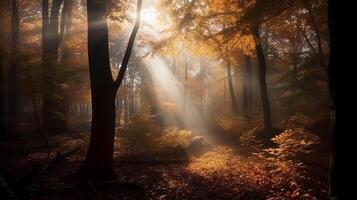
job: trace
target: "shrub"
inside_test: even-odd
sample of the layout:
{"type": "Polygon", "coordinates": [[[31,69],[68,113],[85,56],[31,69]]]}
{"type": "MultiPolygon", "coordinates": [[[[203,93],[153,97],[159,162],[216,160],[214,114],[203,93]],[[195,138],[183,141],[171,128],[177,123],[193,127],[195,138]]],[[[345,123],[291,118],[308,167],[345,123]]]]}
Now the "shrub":
{"type": "Polygon", "coordinates": [[[254,151],[255,151],[259,150],[262,146],[262,141],[261,141],[256,138],[256,134],[258,129],[258,127],[256,127],[248,131],[242,133],[240,137],[240,142],[242,146],[250,149],[254,151]]]}
{"type": "Polygon", "coordinates": [[[297,128],[306,127],[312,124],[313,124],[314,120],[310,117],[300,112],[299,112],[294,115],[290,116],[287,120],[282,121],[281,126],[286,129],[297,128]]]}
{"type": "Polygon", "coordinates": [[[162,135],[156,140],[158,144],[162,147],[168,147],[166,146],[174,147],[180,145],[178,146],[185,147],[189,142],[191,137],[191,133],[193,132],[186,130],[179,130],[176,128],[167,128],[162,135]]]}
{"type": "Polygon", "coordinates": [[[131,121],[128,128],[128,142],[127,151],[129,151],[129,153],[138,153],[138,151],[145,151],[149,149],[151,149],[155,146],[154,139],[159,133],[159,132],[155,126],[153,121],[148,114],[144,113],[139,113],[141,114],[136,115],[131,121]]]}
{"type": "Polygon", "coordinates": [[[264,150],[273,156],[274,156],[280,159],[294,159],[303,156],[304,154],[308,154],[314,151],[314,147],[318,144],[320,140],[318,136],[308,131],[303,128],[297,128],[293,129],[289,129],[287,130],[271,139],[271,140],[280,146],[277,148],[269,148],[264,150]]]}

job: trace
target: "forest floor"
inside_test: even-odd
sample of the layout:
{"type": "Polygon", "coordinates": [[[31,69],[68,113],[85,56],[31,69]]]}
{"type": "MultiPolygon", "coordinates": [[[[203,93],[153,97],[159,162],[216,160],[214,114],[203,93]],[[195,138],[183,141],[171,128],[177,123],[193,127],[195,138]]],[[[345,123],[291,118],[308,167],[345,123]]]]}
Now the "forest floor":
{"type": "MultiPolygon", "coordinates": [[[[89,185],[83,185],[75,175],[79,169],[83,160],[83,152],[79,151],[65,158],[65,159],[35,176],[31,182],[24,188],[24,199],[144,199],[166,199],[173,200],[178,199],[182,200],[197,199],[271,199],[328,199],[327,192],[328,188],[327,179],[328,170],[314,166],[302,168],[298,171],[289,169],[286,163],[280,163],[283,167],[277,167],[268,161],[241,154],[229,146],[217,145],[213,149],[198,157],[192,157],[188,162],[176,163],[124,162],[116,159],[114,165],[118,175],[116,179],[101,185],[96,185],[88,181],[89,185]]],[[[42,140],[24,138],[15,142],[0,143],[1,151],[1,163],[7,163],[1,166],[1,175],[11,186],[15,178],[23,175],[36,163],[46,163],[47,154],[43,147],[41,149],[42,140]]],[[[62,143],[61,148],[75,144],[77,140],[72,138],[62,143]]],[[[51,156],[55,156],[56,147],[52,147],[51,156]]]]}

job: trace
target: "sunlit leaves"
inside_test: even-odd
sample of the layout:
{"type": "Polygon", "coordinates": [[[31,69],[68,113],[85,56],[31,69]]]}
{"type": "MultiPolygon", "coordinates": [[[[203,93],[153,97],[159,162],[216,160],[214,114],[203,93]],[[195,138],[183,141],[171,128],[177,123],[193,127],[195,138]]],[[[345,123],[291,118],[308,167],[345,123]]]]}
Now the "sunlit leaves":
{"type": "Polygon", "coordinates": [[[280,146],[278,147],[280,148],[271,148],[264,150],[268,153],[281,159],[290,159],[295,158],[300,155],[303,154],[307,154],[312,152],[315,148],[314,148],[320,141],[319,137],[302,128],[297,128],[293,129],[289,129],[285,131],[279,135],[271,139],[280,146]]]}
{"type": "Polygon", "coordinates": [[[162,147],[169,146],[174,147],[178,145],[182,147],[184,147],[188,144],[191,137],[192,132],[187,130],[179,130],[176,128],[167,128],[169,129],[165,129],[164,133],[159,137],[156,140],[159,145],[164,146],[162,147]]]}

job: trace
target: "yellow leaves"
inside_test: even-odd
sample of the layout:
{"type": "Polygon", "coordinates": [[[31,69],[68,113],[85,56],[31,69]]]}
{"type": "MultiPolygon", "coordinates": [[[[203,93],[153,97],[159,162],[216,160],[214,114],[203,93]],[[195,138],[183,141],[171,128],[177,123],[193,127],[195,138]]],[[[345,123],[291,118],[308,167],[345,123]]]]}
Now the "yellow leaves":
{"type": "Polygon", "coordinates": [[[156,141],[162,146],[169,146],[173,147],[177,145],[179,145],[182,147],[186,146],[189,142],[192,132],[187,130],[179,130],[176,128],[169,128],[164,131],[164,132],[156,141]]]}
{"type": "Polygon", "coordinates": [[[280,146],[277,148],[278,152],[274,154],[274,151],[270,150],[266,150],[270,153],[279,157],[284,158],[290,158],[298,154],[305,153],[310,153],[312,150],[312,146],[317,144],[321,141],[320,140],[318,136],[311,133],[302,128],[297,128],[293,129],[290,129],[285,131],[279,135],[271,139],[280,146]]]}
{"type": "Polygon", "coordinates": [[[253,150],[257,150],[262,146],[262,142],[256,138],[256,133],[258,129],[258,127],[256,127],[246,132],[243,132],[240,138],[241,145],[249,148],[253,150]]]}
{"type": "Polygon", "coordinates": [[[253,56],[255,55],[254,50],[255,52],[255,43],[254,39],[252,35],[244,35],[236,34],[236,36],[232,39],[230,43],[227,44],[231,46],[231,49],[237,49],[241,50],[244,54],[248,55],[253,56]]]}
{"type": "Polygon", "coordinates": [[[203,55],[207,56],[205,57],[210,57],[214,56],[214,51],[207,41],[205,41],[201,39],[198,38],[194,40],[190,40],[192,41],[188,43],[188,48],[190,53],[195,56],[197,57],[203,55]]]}
{"type": "Polygon", "coordinates": [[[173,26],[176,26],[176,31],[181,33],[176,37],[181,37],[180,42],[185,44],[193,55],[207,55],[212,58],[215,55],[225,58],[235,57],[238,51],[248,55],[254,55],[255,43],[251,35],[242,34],[240,28],[236,26],[242,9],[237,1],[231,0],[206,0],[192,1],[173,0],[169,1],[164,1],[165,8],[170,10],[169,14],[173,22],[173,26]],[[189,22],[183,22],[189,16],[189,22]],[[226,32],[225,29],[233,29],[230,31],[226,32]]]}
{"type": "Polygon", "coordinates": [[[187,167],[189,171],[191,171],[200,175],[207,176],[209,172],[210,173],[217,172],[227,171],[233,166],[232,163],[232,159],[234,158],[232,155],[232,149],[230,149],[226,147],[218,146],[220,147],[216,147],[213,151],[208,152],[202,156],[196,159],[187,167]]]}

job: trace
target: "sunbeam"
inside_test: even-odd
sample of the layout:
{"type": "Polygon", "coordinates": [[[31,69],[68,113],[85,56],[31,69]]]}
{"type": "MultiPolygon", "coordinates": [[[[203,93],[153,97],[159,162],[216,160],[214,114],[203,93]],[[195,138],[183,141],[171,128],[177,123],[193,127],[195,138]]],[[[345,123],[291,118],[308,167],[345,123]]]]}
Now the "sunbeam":
{"type": "Polygon", "coordinates": [[[198,110],[191,101],[189,97],[190,95],[186,92],[184,87],[180,81],[174,76],[172,72],[165,63],[162,58],[156,56],[151,57],[144,58],[145,65],[153,79],[156,85],[160,90],[160,96],[157,97],[160,102],[165,101],[165,99],[173,102],[179,115],[179,119],[183,121],[185,128],[199,128],[204,129],[205,127],[201,116],[198,110]]]}

